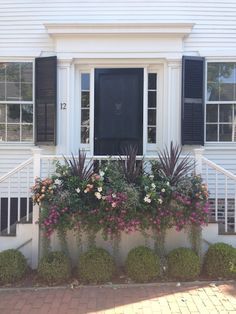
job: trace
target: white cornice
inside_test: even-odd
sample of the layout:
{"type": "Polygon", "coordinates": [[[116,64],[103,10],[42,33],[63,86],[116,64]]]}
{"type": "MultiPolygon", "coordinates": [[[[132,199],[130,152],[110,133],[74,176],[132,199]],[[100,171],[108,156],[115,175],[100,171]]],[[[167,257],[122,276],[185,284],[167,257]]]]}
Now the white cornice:
{"type": "Polygon", "coordinates": [[[44,25],[48,32],[48,34],[54,37],[79,35],[88,34],[145,34],[156,35],[163,36],[161,35],[179,37],[184,37],[191,33],[194,23],[65,23],[45,23],[44,25]]]}

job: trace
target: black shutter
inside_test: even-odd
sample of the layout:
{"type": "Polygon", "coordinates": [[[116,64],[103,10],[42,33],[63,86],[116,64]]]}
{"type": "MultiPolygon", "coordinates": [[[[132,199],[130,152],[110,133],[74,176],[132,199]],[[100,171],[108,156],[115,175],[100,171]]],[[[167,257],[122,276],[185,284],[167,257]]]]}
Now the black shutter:
{"type": "Polygon", "coordinates": [[[198,145],[196,144],[204,145],[204,57],[195,57],[183,56],[182,63],[182,144],[198,145]]]}
{"type": "Polygon", "coordinates": [[[57,96],[57,58],[53,56],[53,57],[41,57],[35,59],[35,95],[36,111],[35,109],[36,117],[35,121],[36,123],[36,144],[56,144],[56,118],[57,96]]]}

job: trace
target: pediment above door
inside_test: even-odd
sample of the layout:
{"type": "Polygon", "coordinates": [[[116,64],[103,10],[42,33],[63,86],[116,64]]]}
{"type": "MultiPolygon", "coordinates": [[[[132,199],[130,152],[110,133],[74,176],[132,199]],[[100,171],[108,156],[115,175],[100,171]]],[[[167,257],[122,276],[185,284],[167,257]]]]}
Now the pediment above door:
{"type": "Polygon", "coordinates": [[[73,57],[85,57],[84,54],[90,55],[94,58],[94,54],[109,53],[115,53],[124,54],[128,53],[151,54],[159,54],[158,57],[166,57],[166,53],[181,53],[183,48],[183,39],[190,34],[194,25],[193,23],[46,23],[44,25],[47,30],[49,35],[54,39],[54,48],[57,53],[68,53],[79,54],[73,57]]]}

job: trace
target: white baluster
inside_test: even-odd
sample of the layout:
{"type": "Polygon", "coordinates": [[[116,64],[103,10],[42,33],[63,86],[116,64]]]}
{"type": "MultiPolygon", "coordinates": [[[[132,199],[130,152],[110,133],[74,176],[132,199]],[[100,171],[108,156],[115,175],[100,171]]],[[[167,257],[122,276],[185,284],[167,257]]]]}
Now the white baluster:
{"type": "Polygon", "coordinates": [[[17,211],[17,220],[19,223],[20,219],[20,202],[21,186],[21,178],[20,171],[18,171],[18,177],[17,175],[18,179],[17,177],[18,183],[18,196],[17,211]]]}
{"type": "Polygon", "coordinates": [[[8,210],[7,225],[7,234],[10,234],[10,226],[11,210],[11,199],[10,195],[11,185],[11,178],[9,178],[8,183],[8,210]]]}
{"type": "Polygon", "coordinates": [[[226,234],[228,230],[228,181],[226,175],[225,177],[225,230],[226,234]]]}
{"type": "Polygon", "coordinates": [[[215,182],[215,220],[218,221],[218,174],[216,171],[215,182]]]}
{"type": "Polygon", "coordinates": [[[26,221],[29,222],[29,199],[30,183],[30,178],[29,165],[27,168],[27,206],[26,217],[26,221]]]}

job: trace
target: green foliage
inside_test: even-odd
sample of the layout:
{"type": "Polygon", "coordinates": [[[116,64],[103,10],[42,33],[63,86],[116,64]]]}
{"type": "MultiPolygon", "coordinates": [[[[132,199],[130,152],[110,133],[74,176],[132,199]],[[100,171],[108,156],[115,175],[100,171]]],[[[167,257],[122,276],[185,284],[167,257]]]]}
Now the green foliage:
{"type": "Polygon", "coordinates": [[[133,249],[129,252],[125,265],[126,271],[129,277],[133,280],[137,282],[147,282],[155,279],[160,273],[160,262],[159,258],[150,248],[142,246],[133,249]]]}
{"type": "Polygon", "coordinates": [[[11,283],[18,280],[22,279],[26,272],[27,268],[27,263],[25,258],[22,253],[18,251],[13,249],[9,249],[4,251],[0,253],[0,282],[5,284],[6,283],[11,283]]]}
{"type": "Polygon", "coordinates": [[[167,257],[168,273],[170,278],[172,278],[182,280],[191,280],[195,279],[199,276],[200,272],[200,260],[196,253],[191,250],[192,249],[184,248],[177,248],[169,253],[167,257]]]}
{"type": "Polygon", "coordinates": [[[69,278],[71,274],[71,266],[70,261],[66,255],[64,253],[55,251],[56,252],[51,252],[49,253],[41,259],[39,264],[38,271],[39,276],[45,281],[50,284],[55,284],[62,283],[68,279],[70,279],[69,278]]]}
{"type": "Polygon", "coordinates": [[[102,283],[110,281],[115,271],[115,264],[113,259],[109,253],[105,250],[101,248],[96,248],[94,247],[89,250],[81,255],[79,259],[78,272],[79,280],[85,283],[102,283]]]}
{"type": "Polygon", "coordinates": [[[204,265],[203,269],[207,275],[213,278],[236,278],[236,248],[230,245],[223,243],[218,243],[211,245],[205,255],[204,261],[204,265]]]}

